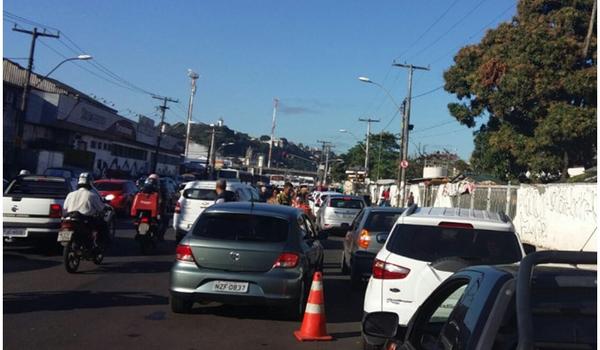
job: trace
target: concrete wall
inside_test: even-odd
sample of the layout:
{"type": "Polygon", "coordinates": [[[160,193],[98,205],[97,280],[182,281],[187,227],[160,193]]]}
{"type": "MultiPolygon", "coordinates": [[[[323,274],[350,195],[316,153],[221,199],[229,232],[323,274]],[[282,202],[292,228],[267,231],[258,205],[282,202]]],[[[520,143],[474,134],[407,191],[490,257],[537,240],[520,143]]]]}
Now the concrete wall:
{"type": "Polygon", "coordinates": [[[518,191],[517,213],[514,222],[516,228],[520,235],[522,240],[540,247],[550,249],[578,250],[583,249],[587,251],[597,251],[597,238],[596,234],[597,224],[596,202],[597,184],[553,184],[551,185],[530,186],[522,185],[518,191]]]}

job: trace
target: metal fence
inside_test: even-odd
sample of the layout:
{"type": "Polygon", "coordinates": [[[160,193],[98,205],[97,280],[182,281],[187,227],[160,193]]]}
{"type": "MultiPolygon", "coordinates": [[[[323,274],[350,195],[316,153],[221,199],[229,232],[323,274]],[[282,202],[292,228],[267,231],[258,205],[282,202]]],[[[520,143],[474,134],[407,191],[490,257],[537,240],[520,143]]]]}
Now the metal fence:
{"type": "Polygon", "coordinates": [[[469,193],[461,194],[451,197],[452,206],[469,209],[476,209],[497,212],[504,212],[513,219],[516,213],[517,201],[517,193],[518,187],[512,186],[477,186],[473,193],[469,193]]]}

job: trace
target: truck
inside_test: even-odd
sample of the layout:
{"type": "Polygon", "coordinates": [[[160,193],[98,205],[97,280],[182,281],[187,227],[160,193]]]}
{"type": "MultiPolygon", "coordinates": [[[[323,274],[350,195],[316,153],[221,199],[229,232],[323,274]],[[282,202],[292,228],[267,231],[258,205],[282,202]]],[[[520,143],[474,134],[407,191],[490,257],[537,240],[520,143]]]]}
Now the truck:
{"type": "Polygon", "coordinates": [[[16,177],[8,186],[3,197],[3,240],[8,243],[20,240],[28,240],[39,239],[56,241],[60,225],[63,209],[64,201],[68,193],[74,189],[70,180],[62,177],[38,175],[25,175],[16,177]]]}
{"type": "Polygon", "coordinates": [[[596,349],[597,339],[597,271],[584,265],[597,265],[597,252],[549,251],[540,251],[526,256],[519,264],[493,266],[489,265],[473,266],[460,270],[442,283],[426,300],[412,317],[405,333],[399,331],[397,313],[379,312],[367,314],[363,320],[363,330],[367,335],[387,339],[383,349],[519,349],[596,349]]]}

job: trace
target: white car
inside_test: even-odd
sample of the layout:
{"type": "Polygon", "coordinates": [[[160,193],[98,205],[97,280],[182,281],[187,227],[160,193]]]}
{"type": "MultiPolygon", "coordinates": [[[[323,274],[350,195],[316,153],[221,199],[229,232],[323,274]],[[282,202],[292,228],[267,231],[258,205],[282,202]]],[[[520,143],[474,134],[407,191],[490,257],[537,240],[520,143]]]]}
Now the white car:
{"type": "Polygon", "coordinates": [[[312,212],[316,214],[320,207],[322,203],[322,200],[328,195],[340,195],[340,193],[331,191],[315,191],[312,193],[311,200],[308,202],[311,207],[312,212]]]}
{"type": "MultiPolygon", "coordinates": [[[[481,265],[510,264],[520,261],[525,253],[523,247],[511,221],[505,214],[457,208],[419,208],[414,204],[398,218],[384,246],[375,257],[372,269],[372,274],[367,287],[364,300],[364,314],[381,311],[394,312],[399,316],[399,330],[404,331],[414,313],[435,288],[459,269],[471,265],[481,265]]],[[[363,334],[366,348],[383,344],[383,339],[369,337],[363,334]]]]}
{"type": "MultiPolygon", "coordinates": [[[[362,197],[354,196],[348,196],[337,193],[334,195],[327,195],[316,215],[316,224],[320,232],[321,231],[337,231],[345,234],[356,217],[359,213],[366,205],[362,197]]],[[[324,194],[320,197],[323,198],[324,194]]]]}
{"type": "MultiPolygon", "coordinates": [[[[175,230],[177,241],[181,240],[187,233],[187,232],[204,209],[214,204],[217,195],[215,189],[216,185],[216,181],[193,181],[187,183],[183,189],[175,207],[175,211],[173,219],[173,226],[175,230]]],[[[226,191],[230,191],[233,198],[237,201],[259,201],[259,196],[258,191],[253,187],[247,184],[235,181],[229,179],[227,183],[226,191]]]]}

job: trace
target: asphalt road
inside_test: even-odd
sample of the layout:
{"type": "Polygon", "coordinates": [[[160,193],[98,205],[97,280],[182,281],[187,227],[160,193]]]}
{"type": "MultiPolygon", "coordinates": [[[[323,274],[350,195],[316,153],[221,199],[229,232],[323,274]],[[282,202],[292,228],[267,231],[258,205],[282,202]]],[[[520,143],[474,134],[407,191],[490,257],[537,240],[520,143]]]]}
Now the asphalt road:
{"type": "Polygon", "coordinates": [[[352,290],[348,276],[341,275],[339,269],[341,238],[333,237],[323,243],[325,247],[324,289],[327,330],[336,340],[328,342],[297,342],[292,333],[300,327],[300,322],[284,321],[272,310],[255,306],[230,306],[218,304],[196,305],[192,314],[186,315],[172,314],[169,304],[169,271],[174,259],[175,242],[172,230],[167,233],[165,242],[159,246],[153,255],[141,256],[131,227],[124,219],[119,225],[114,247],[107,255],[102,265],[97,266],[90,262],[81,262],[80,273],[71,275],[65,271],[59,253],[31,247],[4,247],[4,294],[4,349],[79,349],[83,348],[132,349],[268,349],[361,349],[360,328],[364,290],[352,290]]]}

